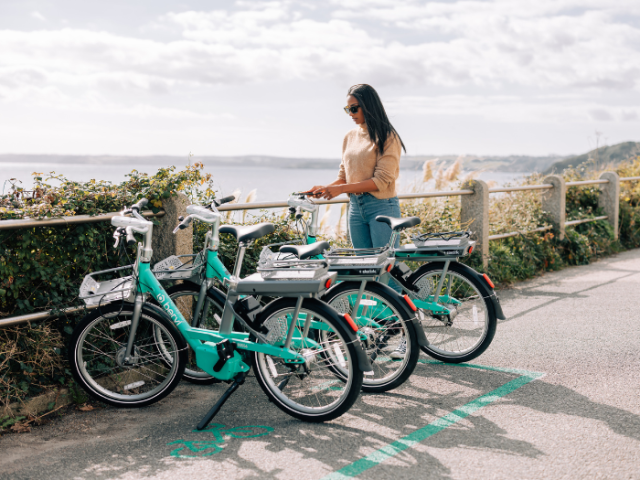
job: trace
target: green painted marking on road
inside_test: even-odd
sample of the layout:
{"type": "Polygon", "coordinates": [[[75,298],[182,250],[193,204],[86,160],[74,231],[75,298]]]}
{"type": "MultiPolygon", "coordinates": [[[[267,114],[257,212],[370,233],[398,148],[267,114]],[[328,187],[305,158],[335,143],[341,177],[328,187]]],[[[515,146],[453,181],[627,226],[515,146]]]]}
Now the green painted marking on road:
{"type": "Polygon", "coordinates": [[[193,441],[181,439],[176,440],[167,444],[167,446],[174,445],[183,445],[180,447],[176,448],[170,452],[170,455],[179,458],[190,459],[211,456],[224,450],[225,437],[238,438],[255,438],[267,435],[274,430],[272,427],[264,426],[257,426],[253,425],[229,428],[222,424],[211,424],[207,429],[201,430],[193,430],[192,433],[211,433],[214,439],[209,441],[201,440],[197,440],[193,441]],[[197,455],[187,455],[189,451],[197,455]]]}
{"type": "Polygon", "coordinates": [[[421,363],[446,365],[517,374],[521,376],[488,393],[481,396],[404,437],[399,439],[348,465],[322,478],[321,480],[341,480],[353,478],[378,465],[390,458],[415,445],[462,420],[487,405],[511,393],[521,387],[543,376],[543,373],[497,367],[492,367],[468,364],[445,364],[441,362],[424,360],[420,360],[421,363]]]}

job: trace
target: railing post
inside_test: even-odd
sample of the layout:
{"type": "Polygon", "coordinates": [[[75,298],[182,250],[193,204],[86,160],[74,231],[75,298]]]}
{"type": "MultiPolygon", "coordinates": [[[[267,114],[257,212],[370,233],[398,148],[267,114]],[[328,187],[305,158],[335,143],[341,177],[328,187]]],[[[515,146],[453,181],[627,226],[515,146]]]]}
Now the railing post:
{"type": "Polygon", "coordinates": [[[153,250],[152,264],[172,255],[184,255],[193,253],[193,230],[192,225],[185,229],[173,235],[173,231],[179,222],[178,217],[187,215],[186,207],[191,203],[186,195],[179,193],[178,195],[162,200],[162,207],[165,211],[165,215],[159,218],[160,226],[154,226],[152,246],[153,250]]]}
{"type": "Polygon", "coordinates": [[[619,230],[619,213],[620,191],[620,179],[618,174],[614,172],[603,172],[599,178],[604,180],[608,180],[609,183],[600,185],[600,193],[598,201],[598,205],[608,217],[607,221],[609,222],[612,227],[614,234],[614,239],[618,240],[619,230]]]}
{"type": "Polygon", "coordinates": [[[485,181],[473,179],[465,183],[462,188],[475,191],[472,195],[461,195],[461,224],[468,227],[472,232],[472,237],[477,243],[476,249],[481,253],[483,266],[486,270],[488,266],[489,254],[489,188],[485,181]]]}
{"type": "Polygon", "coordinates": [[[565,235],[566,207],[566,186],[564,178],[558,175],[550,175],[544,179],[543,183],[553,185],[553,188],[546,190],[542,196],[542,211],[547,214],[554,228],[557,237],[560,240],[564,239],[565,235]]]}

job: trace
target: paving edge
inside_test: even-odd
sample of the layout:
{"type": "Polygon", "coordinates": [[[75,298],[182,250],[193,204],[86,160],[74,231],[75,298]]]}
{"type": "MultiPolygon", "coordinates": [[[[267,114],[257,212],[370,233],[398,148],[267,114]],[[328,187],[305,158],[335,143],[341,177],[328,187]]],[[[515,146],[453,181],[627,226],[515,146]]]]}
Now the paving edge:
{"type": "Polygon", "coordinates": [[[72,399],[67,388],[60,388],[48,392],[39,396],[31,398],[21,402],[16,402],[9,405],[1,410],[1,416],[8,416],[12,417],[19,416],[26,416],[30,415],[37,416],[57,408],[68,405],[72,403],[72,399]]]}

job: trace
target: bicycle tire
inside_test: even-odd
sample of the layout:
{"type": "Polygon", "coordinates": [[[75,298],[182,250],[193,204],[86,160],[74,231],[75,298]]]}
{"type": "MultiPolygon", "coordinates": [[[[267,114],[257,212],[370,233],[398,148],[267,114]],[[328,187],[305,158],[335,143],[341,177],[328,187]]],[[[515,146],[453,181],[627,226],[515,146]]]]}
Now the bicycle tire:
{"type": "MultiPolygon", "coordinates": [[[[456,281],[457,297],[469,299],[463,307],[457,306],[454,320],[439,318],[422,309],[418,309],[418,318],[425,331],[429,345],[421,347],[424,353],[436,359],[446,363],[462,363],[475,359],[485,351],[491,343],[495,335],[497,324],[497,319],[495,309],[489,298],[489,293],[486,287],[477,279],[469,275],[466,271],[467,267],[456,262],[450,262],[447,274],[451,279],[456,281]],[[473,344],[467,343],[460,343],[462,338],[471,338],[471,332],[477,332],[479,326],[483,329],[475,335],[476,340],[473,344]],[[484,322],[479,321],[482,313],[484,317],[484,322]]],[[[415,299],[422,299],[429,295],[429,288],[434,292],[433,283],[437,285],[435,274],[444,270],[444,262],[432,262],[423,265],[409,277],[408,283],[420,289],[418,293],[410,295],[415,299]]]]}
{"type": "MultiPolygon", "coordinates": [[[[403,384],[415,370],[420,352],[415,326],[401,301],[395,292],[389,292],[390,288],[377,282],[367,282],[363,294],[366,300],[377,302],[376,309],[379,313],[374,313],[375,318],[370,318],[375,321],[382,317],[383,329],[372,329],[366,327],[360,330],[366,332],[368,338],[366,343],[363,347],[369,357],[374,375],[365,375],[362,388],[363,392],[374,393],[385,392],[396,388],[403,384]],[[403,337],[406,341],[406,352],[403,359],[398,362],[394,361],[390,356],[397,348],[403,337]],[[381,303],[384,308],[378,308],[381,303]],[[389,314],[394,315],[390,320],[389,314]]],[[[348,313],[355,319],[352,311],[353,301],[357,296],[361,282],[355,281],[346,281],[338,284],[327,291],[320,299],[334,307],[340,314],[348,313]]],[[[341,374],[338,368],[336,374],[341,374]]]]}
{"type": "MultiPolygon", "coordinates": [[[[310,422],[322,422],[334,419],[345,413],[357,400],[362,385],[363,375],[359,359],[359,343],[353,334],[348,331],[339,314],[331,307],[316,299],[304,299],[301,310],[302,315],[312,315],[314,320],[327,324],[336,334],[337,339],[331,344],[318,343],[319,349],[308,349],[303,353],[307,361],[301,365],[284,363],[282,359],[257,352],[253,352],[252,358],[256,379],[265,393],[276,406],[293,417],[310,422]],[[347,379],[338,379],[333,372],[328,369],[326,361],[320,354],[325,349],[338,350],[349,374],[347,379]],[[318,404],[325,401],[326,405],[315,407],[309,404],[315,400],[318,404]],[[277,376],[283,378],[276,382],[277,376]]],[[[270,303],[256,319],[256,324],[260,327],[265,326],[286,325],[286,318],[295,310],[296,298],[281,298],[270,303]]],[[[317,330],[310,330],[312,337],[317,330]]]]}
{"type": "Polygon", "coordinates": [[[113,303],[94,310],[85,316],[75,328],[70,340],[68,357],[72,373],[76,382],[92,397],[115,407],[142,407],[159,401],[171,392],[180,381],[186,363],[186,341],[167,317],[149,308],[143,308],[135,339],[132,364],[128,365],[123,364],[124,353],[133,311],[133,304],[113,303]],[[159,343],[162,348],[164,352],[159,352],[159,343]],[[167,363],[167,354],[171,360],[167,363]]]}

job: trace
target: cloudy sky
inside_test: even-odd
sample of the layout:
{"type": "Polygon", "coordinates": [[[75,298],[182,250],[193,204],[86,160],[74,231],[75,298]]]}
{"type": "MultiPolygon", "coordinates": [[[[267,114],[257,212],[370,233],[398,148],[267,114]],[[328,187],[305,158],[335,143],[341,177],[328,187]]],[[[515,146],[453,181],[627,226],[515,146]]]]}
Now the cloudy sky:
{"type": "Polygon", "coordinates": [[[577,154],[595,146],[596,130],[608,144],[640,139],[640,2],[636,0],[466,0],[462,1],[374,0],[295,1],[110,0],[106,2],[79,0],[0,0],[0,153],[153,154],[243,155],[259,154],[306,157],[339,157],[344,133],[353,126],[342,110],[349,85],[368,82],[377,89],[410,154],[577,154]]]}

